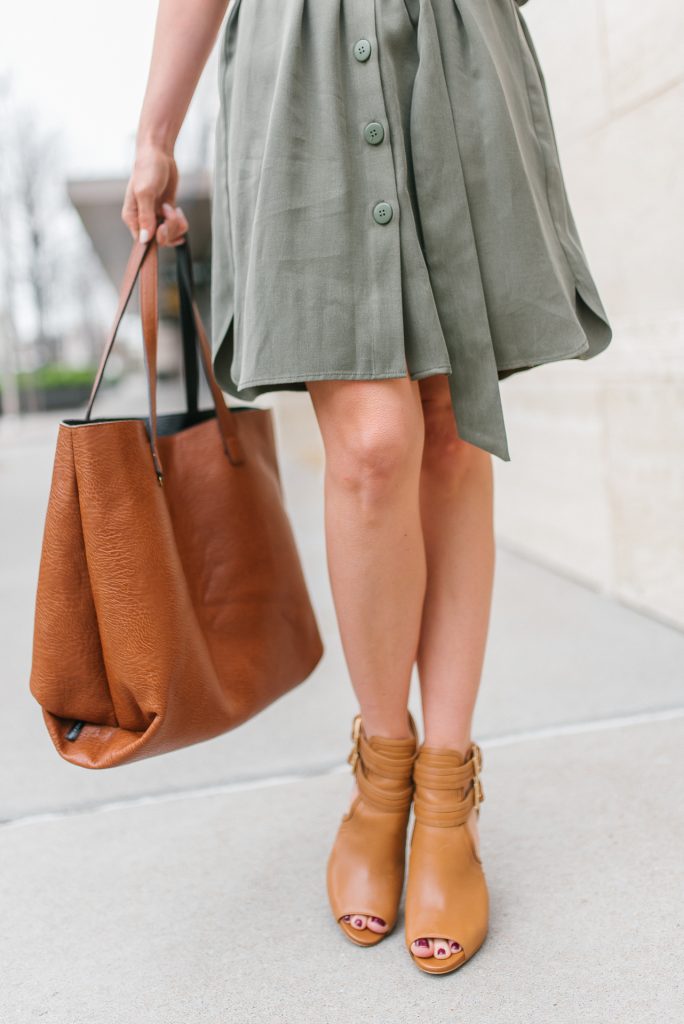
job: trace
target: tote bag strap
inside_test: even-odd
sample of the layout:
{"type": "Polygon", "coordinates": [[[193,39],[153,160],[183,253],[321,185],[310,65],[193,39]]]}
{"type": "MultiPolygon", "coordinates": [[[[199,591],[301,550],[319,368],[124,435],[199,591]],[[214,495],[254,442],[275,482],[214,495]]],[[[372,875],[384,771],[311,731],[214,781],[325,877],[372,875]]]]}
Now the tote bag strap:
{"type": "MultiPolygon", "coordinates": [[[[123,277],[116,314],[102,354],[85,413],[85,420],[91,419],[92,410],[120,324],[129,302],[138,277],[144,354],[148,393],[149,417],[149,437],[154,469],[161,484],[163,480],[163,471],[157,445],[157,406],[158,288],[159,278],[158,245],[154,237],[146,243],[134,242],[123,277]]],[[[197,378],[193,371],[190,356],[190,343],[194,347],[195,370],[198,347],[202,365],[211,393],[224,450],[231,464],[238,465],[244,461],[244,455],[232,413],[228,407],[213,374],[211,349],[194,296],[188,242],[176,247],[185,251],[177,257],[178,286],[181,293],[181,305],[187,406],[191,412],[197,410],[197,378]]]]}
{"type": "MultiPolygon", "coordinates": [[[[186,243],[177,247],[186,251],[177,260],[179,287],[184,294],[184,304],[192,310],[194,328],[200,356],[216,413],[217,424],[225,453],[232,465],[240,465],[244,460],[242,446],[238,436],[234,416],[227,406],[213,373],[211,349],[192,290],[192,282],[189,262],[189,247],[186,243]]],[[[162,476],[157,448],[156,400],[158,313],[158,248],[155,238],[149,244],[151,249],[150,256],[143,262],[140,274],[140,304],[149,393],[150,421],[150,440],[155,467],[158,477],[162,476]]]]}
{"type": "MultiPolygon", "coordinates": [[[[211,348],[194,295],[192,275],[192,264],[187,236],[186,241],[176,247],[178,283],[181,300],[181,314],[184,309],[192,326],[206,380],[211,393],[226,454],[233,464],[240,464],[243,460],[244,455],[235,425],[234,415],[227,406],[220,388],[217,383],[213,372],[211,348]]],[[[190,324],[186,331],[190,335],[190,324]]]]}
{"type": "Polygon", "coordinates": [[[199,410],[199,362],[197,337],[192,306],[192,299],[194,295],[194,286],[189,241],[186,233],[183,244],[175,246],[176,258],[176,269],[179,297],[179,309],[183,358],[183,374],[187,409],[190,414],[197,414],[199,410]],[[181,277],[181,249],[184,253],[188,266],[187,282],[181,277]]]}
{"type": "Polygon", "coordinates": [[[142,243],[135,241],[132,247],[124,273],[119,295],[118,305],[93,383],[84,418],[90,420],[94,402],[102,382],[105,369],[115,341],[119,326],[129,302],[143,261],[148,254],[150,243],[142,243]]]}

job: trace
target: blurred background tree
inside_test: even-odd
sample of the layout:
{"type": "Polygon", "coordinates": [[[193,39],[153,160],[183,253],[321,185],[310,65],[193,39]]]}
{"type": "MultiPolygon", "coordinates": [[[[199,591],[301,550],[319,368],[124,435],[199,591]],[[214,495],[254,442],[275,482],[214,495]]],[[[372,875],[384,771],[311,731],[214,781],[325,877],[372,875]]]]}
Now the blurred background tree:
{"type": "Polygon", "coordinates": [[[83,370],[94,364],[101,343],[102,317],[98,293],[107,283],[89,240],[66,192],[65,151],[60,131],[46,125],[41,115],[16,95],[10,74],[0,78],[0,204],[2,228],[0,235],[0,369],[5,411],[18,411],[18,392],[24,392],[27,409],[39,408],[38,391],[48,386],[47,377],[37,389],[30,373],[46,367],[61,367],[62,386],[68,383],[70,366],[80,378],[83,389],[83,370]]]}

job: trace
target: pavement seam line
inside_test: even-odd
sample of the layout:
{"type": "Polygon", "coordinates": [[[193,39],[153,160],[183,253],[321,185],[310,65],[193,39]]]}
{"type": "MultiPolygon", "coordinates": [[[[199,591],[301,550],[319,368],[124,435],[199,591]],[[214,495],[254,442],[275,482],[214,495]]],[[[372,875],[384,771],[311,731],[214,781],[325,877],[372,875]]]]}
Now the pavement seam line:
{"type": "MultiPolygon", "coordinates": [[[[191,799],[203,798],[274,787],[348,773],[348,764],[344,762],[304,771],[213,784],[128,797],[45,812],[39,812],[0,821],[0,832],[10,829],[65,820],[66,819],[191,799]]],[[[684,705],[660,710],[539,728],[477,740],[483,750],[507,747],[540,740],[614,730],[684,718],[684,705]]]]}
{"type": "Polygon", "coordinates": [[[484,739],[478,742],[481,746],[491,748],[512,746],[530,741],[596,732],[607,731],[663,721],[675,720],[684,717],[684,705],[669,708],[635,713],[628,715],[596,719],[536,728],[484,739]]]}

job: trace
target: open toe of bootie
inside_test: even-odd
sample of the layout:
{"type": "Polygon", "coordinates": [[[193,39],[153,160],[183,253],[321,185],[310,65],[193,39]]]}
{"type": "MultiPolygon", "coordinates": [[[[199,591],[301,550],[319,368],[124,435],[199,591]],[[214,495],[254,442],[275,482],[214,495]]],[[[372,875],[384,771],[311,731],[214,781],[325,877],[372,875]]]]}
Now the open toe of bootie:
{"type": "Polygon", "coordinates": [[[480,781],[481,750],[473,743],[465,758],[457,751],[423,746],[418,754],[414,770],[415,791],[414,800],[415,822],[411,838],[406,903],[406,944],[412,960],[420,970],[432,974],[448,973],[460,967],[470,959],[483,943],[488,928],[488,892],[482,864],[466,822],[475,807],[479,815],[479,806],[484,798],[480,781]],[[460,950],[444,958],[415,956],[410,946],[418,939],[434,936],[451,939],[462,945],[460,950]]]}
{"type": "MultiPolygon", "coordinates": [[[[355,944],[363,947],[376,945],[381,941],[393,930],[393,926],[388,927],[384,932],[376,932],[368,928],[359,929],[354,927],[351,923],[344,921],[343,917],[348,915],[343,915],[338,921],[339,926],[347,937],[355,944]]],[[[374,914],[365,916],[379,916],[374,914]]],[[[355,915],[349,915],[351,918],[355,915]]]]}
{"type": "Polygon", "coordinates": [[[464,964],[468,958],[463,947],[458,953],[452,953],[449,957],[441,958],[433,956],[427,957],[418,957],[410,950],[411,943],[416,940],[412,940],[409,944],[409,949],[413,962],[422,970],[427,973],[434,974],[442,974],[451,972],[464,964]]]}
{"type": "Polygon", "coordinates": [[[329,899],[335,918],[346,937],[359,946],[375,946],[391,932],[395,924],[404,879],[407,826],[413,792],[412,773],[417,744],[415,721],[409,716],[412,737],[404,739],[391,739],[375,736],[366,738],[360,716],[356,715],[352,732],[354,743],[349,759],[359,793],[343,817],[328,861],[327,886],[329,899]],[[382,934],[368,929],[356,929],[342,918],[356,914],[380,918],[389,926],[382,934]]]}

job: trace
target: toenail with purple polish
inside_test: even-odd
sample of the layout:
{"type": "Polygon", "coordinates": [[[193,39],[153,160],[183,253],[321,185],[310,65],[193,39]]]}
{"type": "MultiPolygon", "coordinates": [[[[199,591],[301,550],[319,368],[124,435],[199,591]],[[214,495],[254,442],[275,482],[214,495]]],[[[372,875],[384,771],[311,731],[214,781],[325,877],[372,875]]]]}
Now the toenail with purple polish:
{"type": "Polygon", "coordinates": [[[382,919],[378,917],[372,917],[371,920],[384,927],[387,923],[382,919]]]}
{"type": "Polygon", "coordinates": [[[416,945],[420,947],[428,947],[429,943],[427,939],[423,938],[420,938],[416,940],[416,945]]]}
{"type": "Polygon", "coordinates": [[[354,920],[354,924],[358,927],[362,926],[363,923],[361,919],[359,918],[357,918],[354,920]]]}
{"type": "Polygon", "coordinates": [[[461,945],[457,942],[456,943],[455,941],[450,943],[451,950],[455,952],[457,952],[461,950],[462,949],[461,945]]]}
{"type": "Polygon", "coordinates": [[[344,915],[341,919],[345,922],[349,922],[351,919],[350,915],[344,915]]]}
{"type": "Polygon", "coordinates": [[[440,946],[435,951],[435,956],[439,957],[441,956],[445,956],[448,952],[445,948],[440,946]]]}

